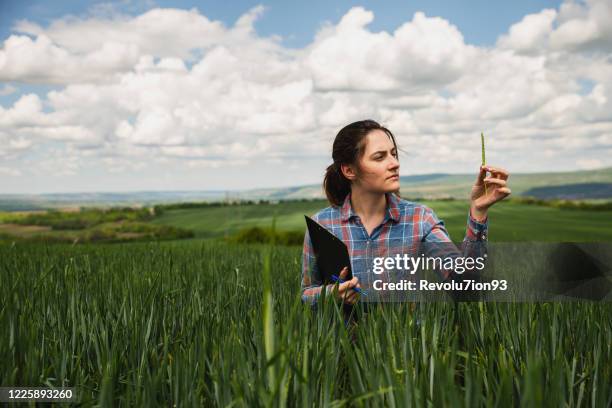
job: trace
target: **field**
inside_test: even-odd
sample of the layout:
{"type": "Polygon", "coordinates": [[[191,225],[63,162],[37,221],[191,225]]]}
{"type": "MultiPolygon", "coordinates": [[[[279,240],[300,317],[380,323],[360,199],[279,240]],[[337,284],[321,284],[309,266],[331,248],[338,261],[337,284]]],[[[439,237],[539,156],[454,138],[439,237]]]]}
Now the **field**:
{"type": "Polygon", "coordinates": [[[609,406],[612,396],[611,304],[580,303],[562,304],[422,304],[414,311],[404,305],[375,309],[355,328],[347,330],[333,305],[327,303],[315,314],[299,302],[299,249],[285,247],[272,250],[269,264],[271,309],[264,313],[263,264],[266,248],[255,246],[231,246],[211,241],[193,241],[184,243],[135,243],[119,245],[75,246],[56,245],[52,248],[30,244],[0,247],[0,270],[5,293],[0,310],[0,322],[5,334],[0,342],[0,384],[77,386],[82,403],[107,405],[246,406],[283,405],[384,406],[480,406],[525,404],[531,406],[609,406]]]}
{"type": "MultiPolygon", "coordinates": [[[[612,241],[612,211],[595,211],[571,210],[524,204],[509,201],[500,203],[491,208],[489,239],[496,242],[509,241],[612,241]]],[[[242,228],[253,226],[270,226],[275,215],[279,229],[304,231],[305,227],[304,215],[311,215],[328,205],[326,201],[303,202],[297,201],[278,204],[271,204],[171,210],[151,222],[158,224],[170,225],[193,230],[197,238],[216,238],[233,235],[242,228]]],[[[453,240],[460,241],[464,237],[469,205],[467,201],[420,201],[420,203],[430,206],[444,222],[453,240]]]]}
{"type": "MultiPolygon", "coordinates": [[[[323,207],[318,203],[298,202],[289,204],[170,211],[152,222],[195,229],[196,240],[113,244],[46,245],[22,242],[0,242],[0,279],[4,290],[0,302],[0,322],[4,334],[0,339],[0,386],[76,386],[81,405],[182,406],[549,406],[610,406],[612,399],[612,304],[587,302],[515,304],[493,303],[433,303],[385,305],[364,313],[357,309],[358,324],[346,327],[340,309],[326,300],[315,312],[299,301],[301,247],[234,245],[208,238],[228,236],[249,225],[268,225],[276,213],[279,229],[303,229],[303,214],[311,214],[323,207]]],[[[612,241],[611,212],[566,210],[507,202],[491,212],[491,240],[548,241],[612,241]]],[[[463,237],[467,212],[466,202],[426,202],[445,220],[454,239],[463,237]]]]}
{"type": "Polygon", "coordinates": [[[131,208],[91,209],[77,209],[70,209],[43,211],[19,212],[0,212],[0,239],[27,241],[39,241],[73,243],[94,242],[123,242],[139,240],[149,240],[189,238],[194,235],[189,231],[180,229],[170,225],[159,225],[148,223],[154,216],[153,212],[148,208],[135,209],[131,208]]]}

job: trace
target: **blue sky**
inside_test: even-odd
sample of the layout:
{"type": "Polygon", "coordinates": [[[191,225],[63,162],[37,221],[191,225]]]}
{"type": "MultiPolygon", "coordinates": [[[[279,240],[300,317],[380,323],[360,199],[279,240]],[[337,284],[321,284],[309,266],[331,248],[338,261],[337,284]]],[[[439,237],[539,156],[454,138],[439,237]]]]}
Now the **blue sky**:
{"type": "Polygon", "coordinates": [[[222,21],[227,24],[233,24],[243,12],[261,3],[268,8],[265,14],[255,25],[261,35],[282,35],[286,45],[292,47],[301,47],[312,41],[314,34],[324,20],[335,22],[351,7],[359,5],[374,12],[377,17],[370,28],[375,31],[383,30],[392,31],[408,19],[417,11],[422,11],[428,16],[440,16],[455,24],[463,34],[467,42],[477,45],[492,45],[500,34],[506,31],[510,25],[520,20],[524,15],[534,13],[546,8],[558,8],[560,1],[543,0],[493,1],[476,0],[468,1],[365,1],[357,2],[320,0],[302,1],[178,1],[109,2],[89,1],[35,1],[29,0],[13,1],[1,0],[0,5],[0,38],[6,38],[10,33],[10,28],[16,20],[27,19],[44,25],[55,19],[69,14],[78,15],[87,15],[95,5],[110,3],[125,13],[136,14],[154,7],[189,9],[195,7],[210,18],[222,21]]]}
{"type": "MultiPolygon", "coordinates": [[[[370,27],[373,31],[393,31],[417,11],[423,11],[426,15],[443,17],[459,28],[467,43],[486,47],[494,44],[499,35],[505,32],[510,25],[520,20],[524,15],[537,12],[545,8],[557,8],[561,2],[556,0],[524,0],[509,2],[495,2],[479,0],[466,2],[448,1],[366,1],[358,2],[313,0],[308,2],[268,1],[162,1],[158,0],[101,2],[88,0],[56,1],[52,2],[27,0],[18,1],[0,0],[0,38],[6,38],[13,33],[12,29],[17,21],[26,19],[44,26],[59,18],[69,15],[80,16],[89,16],[102,6],[111,4],[113,8],[127,14],[136,15],[154,7],[188,9],[196,8],[211,19],[218,20],[230,26],[247,10],[259,4],[266,6],[266,12],[255,24],[258,33],[263,36],[280,35],[287,47],[303,47],[312,41],[316,32],[325,21],[336,22],[353,6],[360,5],[375,13],[376,18],[370,27]]],[[[0,105],[9,106],[24,92],[47,92],[58,87],[23,84],[21,94],[0,95],[0,105]]]]}
{"type": "Polygon", "coordinates": [[[516,173],[589,169],[611,166],[612,144],[612,35],[607,27],[612,19],[612,6],[607,0],[486,2],[418,1],[309,2],[201,1],[19,1],[0,1],[0,190],[9,193],[84,191],[207,190],[276,187],[319,183],[322,170],[329,164],[334,133],[349,122],[370,117],[392,128],[405,152],[401,175],[437,172],[470,173],[478,166],[477,150],[480,130],[490,135],[489,160],[516,173]]]}

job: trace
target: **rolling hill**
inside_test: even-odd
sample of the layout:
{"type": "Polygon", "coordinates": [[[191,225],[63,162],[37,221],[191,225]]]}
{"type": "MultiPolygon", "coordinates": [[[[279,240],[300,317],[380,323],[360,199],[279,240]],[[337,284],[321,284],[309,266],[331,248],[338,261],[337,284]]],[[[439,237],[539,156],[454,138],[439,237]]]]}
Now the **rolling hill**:
{"type": "MultiPolygon", "coordinates": [[[[324,198],[321,184],[302,185],[280,188],[264,188],[234,191],[143,191],[124,193],[110,192],[88,193],[39,194],[35,195],[0,194],[0,210],[9,211],[20,211],[77,206],[145,206],[164,203],[179,202],[237,200],[279,200],[324,198]]],[[[530,196],[546,199],[560,198],[571,199],[612,199],[612,167],[607,168],[583,171],[511,174],[510,185],[514,196],[530,196]]],[[[448,198],[467,199],[475,174],[452,174],[436,173],[432,174],[402,176],[400,180],[401,186],[401,196],[409,198],[432,199],[448,198]]]]}

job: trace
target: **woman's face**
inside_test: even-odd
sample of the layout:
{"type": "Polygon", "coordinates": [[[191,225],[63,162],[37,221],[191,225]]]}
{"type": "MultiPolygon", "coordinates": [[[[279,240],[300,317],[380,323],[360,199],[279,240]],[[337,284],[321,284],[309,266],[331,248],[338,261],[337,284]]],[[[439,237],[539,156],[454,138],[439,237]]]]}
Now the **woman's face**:
{"type": "Polygon", "coordinates": [[[384,193],[397,191],[400,187],[399,176],[399,162],[397,158],[398,154],[392,140],[384,131],[378,129],[369,132],[366,136],[365,141],[365,151],[359,162],[359,174],[355,173],[353,169],[346,170],[353,177],[347,177],[352,180],[354,185],[358,185],[365,190],[384,193]]]}

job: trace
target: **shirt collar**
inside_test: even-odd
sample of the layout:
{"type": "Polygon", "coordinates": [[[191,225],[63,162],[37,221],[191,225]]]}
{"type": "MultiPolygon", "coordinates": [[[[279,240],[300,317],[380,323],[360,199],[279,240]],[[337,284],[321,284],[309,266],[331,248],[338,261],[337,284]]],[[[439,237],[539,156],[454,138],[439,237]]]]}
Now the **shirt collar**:
{"type": "MultiPolygon", "coordinates": [[[[393,193],[386,193],[386,214],[383,223],[390,219],[397,223],[399,220],[400,215],[398,201],[398,197],[393,193]]],[[[351,192],[349,192],[346,197],[342,206],[341,207],[341,220],[344,222],[348,221],[352,217],[357,216],[352,207],[350,199],[351,197],[351,192]]]]}

